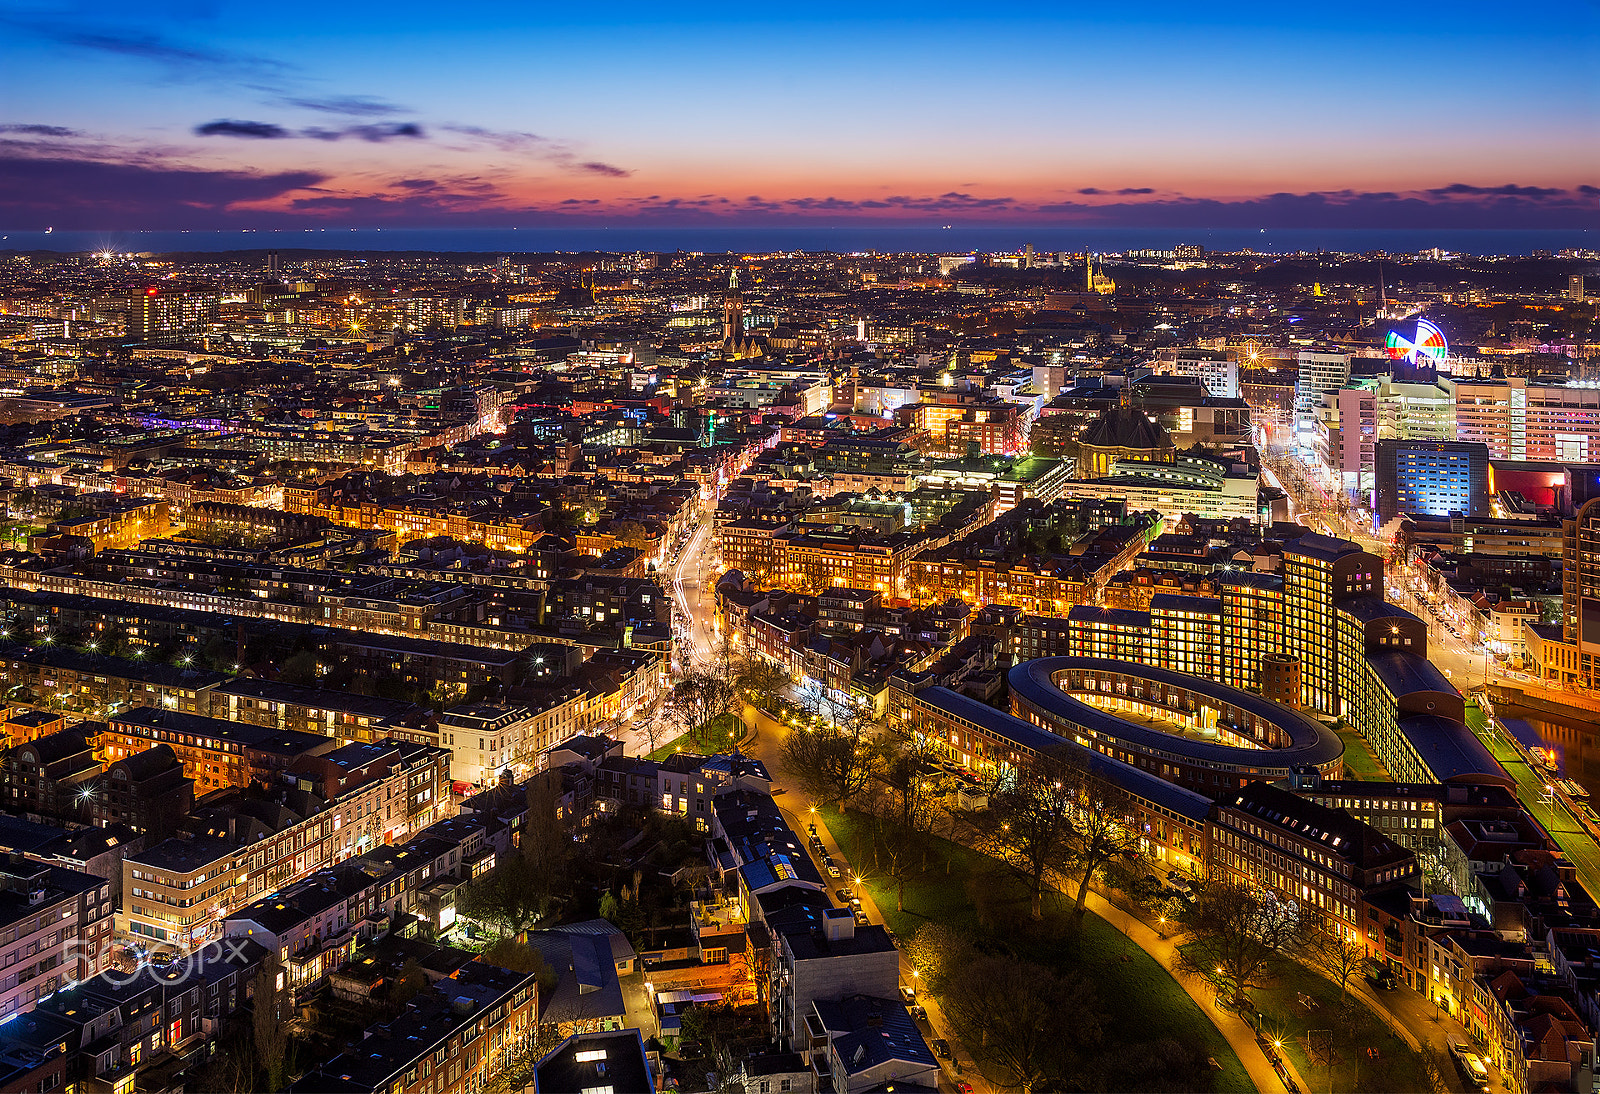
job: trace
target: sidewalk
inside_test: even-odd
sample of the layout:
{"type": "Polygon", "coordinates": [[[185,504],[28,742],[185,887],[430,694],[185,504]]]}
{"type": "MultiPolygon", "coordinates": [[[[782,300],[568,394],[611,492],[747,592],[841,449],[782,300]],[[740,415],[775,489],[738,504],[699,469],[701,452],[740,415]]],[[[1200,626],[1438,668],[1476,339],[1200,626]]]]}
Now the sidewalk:
{"type": "MultiPolygon", "coordinates": [[[[1092,889],[1087,898],[1087,908],[1111,923],[1126,922],[1128,936],[1163,967],[1186,992],[1206,1016],[1226,1038],[1244,1066],[1255,1088],[1263,1093],[1287,1090],[1286,1085],[1271,1065],[1250,1026],[1235,1013],[1215,1006],[1213,994],[1207,987],[1176,973],[1176,941],[1170,938],[1165,939],[1136,917],[1128,915],[1092,889]]],[[[1282,1062],[1301,1092],[1310,1091],[1286,1054],[1282,1062]]]]}

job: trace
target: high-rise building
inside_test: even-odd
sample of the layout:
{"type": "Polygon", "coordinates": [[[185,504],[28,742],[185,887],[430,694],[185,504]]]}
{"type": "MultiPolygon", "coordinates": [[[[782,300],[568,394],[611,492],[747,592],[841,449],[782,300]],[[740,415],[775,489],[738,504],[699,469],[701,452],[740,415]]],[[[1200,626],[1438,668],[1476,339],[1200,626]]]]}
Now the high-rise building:
{"type": "Polygon", "coordinates": [[[1350,377],[1350,357],[1346,354],[1303,350],[1298,353],[1297,362],[1298,366],[1295,399],[1296,419],[1309,421],[1323,403],[1323,397],[1346,386],[1350,377]]]}
{"type": "Polygon", "coordinates": [[[1156,367],[1160,373],[1178,376],[1191,376],[1199,378],[1209,395],[1231,398],[1239,398],[1238,364],[1225,351],[1189,348],[1180,348],[1175,351],[1175,357],[1170,361],[1159,361],[1156,367]]]}
{"type": "Polygon", "coordinates": [[[266,268],[269,278],[273,280],[281,280],[282,268],[281,255],[277,252],[269,252],[266,259],[266,268]]]}
{"type": "Polygon", "coordinates": [[[1376,447],[1376,476],[1377,510],[1385,522],[1404,512],[1444,516],[1454,513],[1472,517],[1488,512],[1488,447],[1481,442],[1459,441],[1434,442],[1380,439],[1376,447]]]}
{"type": "Polygon", "coordinates": [[[1372,489],[1377,430],[1377,392],[1370,386],[1344,388],[1325,396],[1320,418],[1321,454],[1324,462],[1343,491],[1350,494],[1363,493],[1372,489]]]}
{"type": "Polygon", "coordinates": [[[1574,274],[1569,276],[1569,284],[1567,292],[1568,299],[1579,302],[1586,301],[1585,275],[1581,274],[1574,274]]]}
{"type": "Polygon", "coordinates": [[[1456,440],[1455,406],[1453,392],[1438,383],[1416,383],[1395,381],[1392,376],[1378,377],[1377,398],[1377,426],[1379,439],[1433,440],[1456,440]]]}
{"type": "Polygon", "coordinates": [[[219,317],[220,296],[215,292],[204,291],[172,290],[151,286],[131,295],[127,328],[127,337],[138,340],[154,340],[165,336],[202,331],[219,317]]]}
{"type": "Polygon", "coordinates": [[[1485,443],[1491,457],[1499,459],[1580,463],[1600,460],[1600,388],[1534,383],[1520,377],[1496,380],[1441,380],[1441,386],[1454,395],[1457,440],[1485,443]]]}

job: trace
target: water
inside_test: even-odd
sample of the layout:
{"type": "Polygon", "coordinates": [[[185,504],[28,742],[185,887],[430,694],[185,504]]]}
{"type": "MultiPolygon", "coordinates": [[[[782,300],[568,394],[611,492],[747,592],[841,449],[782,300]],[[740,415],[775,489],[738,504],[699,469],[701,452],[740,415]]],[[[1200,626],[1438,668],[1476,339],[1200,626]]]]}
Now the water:
{"type": "Polygon", "coordinates": [[[266,250],[412,251],[496,254],[568,251],[651,252],[694,251],[756,253],[783,251],[851,253],[866,251],[920,253],[1016,252],[1030,242],[1039,252],[1117,252],[1135,249],[1169,249],[1179,243],[1197,243],[1211,250],[1286,253],[1306,250],[1411,253],[1434,247],[1475,255],[1527,255],[1538,249],[1600,248],[1600,231],[1504,229],[1198,229],[991,225],[942,227],[935,225],[896,227],[844,224],[755,227],[654,227],[404,228],[339,227],[173,231],[0,231],[0,251],[143,252],[266,250]]]}
{"type": "Polygon", "coordinates": [[[1593,796],[1600,800],[1600,725],[1508,704],[1496,704],[1496,713],[1514,735],[1526,745],[1544,748],[1554,752],[1561,776],[1578,782],[1593,796]]]}

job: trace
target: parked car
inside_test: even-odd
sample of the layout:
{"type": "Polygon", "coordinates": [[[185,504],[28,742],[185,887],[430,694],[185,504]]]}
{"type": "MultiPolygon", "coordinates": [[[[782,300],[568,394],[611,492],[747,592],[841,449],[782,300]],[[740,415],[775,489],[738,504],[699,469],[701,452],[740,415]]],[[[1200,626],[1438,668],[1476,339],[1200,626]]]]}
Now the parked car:
{"type": "Polygon", "coordinates": [[[841,904],[849,904],[853,901],[849,890],[845,888],[840,888],[835,890],[835,895],[841,904]]]}
{"type": "Polygon", "coordinates": [[[1480,1056],[1469,1050],[1465,1044],[1453,1040],[1450,1044],[1450,1051],[1463,1077],[1472,1088],[1482,1091],[1489,1090],[1490,1076],[1486,1065],[1480,1056]]]}
{"type": "Polygon", "coordinates": [[[925,1008],[919,1004],[913,1004],[908,1009],[910,1014],[915,1020],[926,1021],[927,1016],[925,1008]]]}
{"type": "Polygon", "coordinates": [[[899,991],[904,1002],[909,1005],[915,1002],[915,996],[914,989],[908,985],[899,985],[899,991]]]}
{"type": "Polygon", "coordinates": [[[950,1046],[946,1040],[942,1038],[935,1038],[932,1042],[932,1047],[937,1057],[945,1059],[951,1059],[952,1057],[950,1046]]]}

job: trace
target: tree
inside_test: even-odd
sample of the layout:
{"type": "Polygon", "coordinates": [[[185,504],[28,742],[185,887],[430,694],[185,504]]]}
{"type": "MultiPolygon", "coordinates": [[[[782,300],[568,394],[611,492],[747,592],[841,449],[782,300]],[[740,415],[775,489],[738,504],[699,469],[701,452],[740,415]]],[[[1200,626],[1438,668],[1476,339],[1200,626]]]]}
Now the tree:
{"type": "Polygon", "coordinates": [[[781,750],[784,768],[806,794],[817,802],[843,807],[860,795],[872,779],[878,756],[869,746],[867,735],[868,724],[864,719],[852,718],[842,724],[793,729],[788,733],[781,750]]]}
{"type": "Polygon", "coordinates": [[[285,1057],[288,1040],[286,1024],[289,1017],[290,1007],[285,975],[276,953],[268,953],[264,959],[252,984],[252,1011],[253,1045],[257,1059],[266,1076],[265,1090],[281,1090],[284,1085],[285,1057]]]}
{"type": "Polygon", "coordinates": [[[879,756],[873,767],[873,778],[860,799],[872,837],[871,849],[875,868],[895,880],[897,889],[897,911],[904,911],[905,884],[926,872],[935,817],[936,788],[930,764],[931,744],[927,738],[917,735],[888,734],[880,739],[879,756]]]}
{"type": "Polygon", "coordinates": [[[1217,982],[1219,993],[1226,991],[1234,1003],[1247,1003],[1249,992],[1267,986],[1271,961],[1300,943],[1306,932],[1297,912],[1268,893],[1229,880],[1215,879],[1203,887],[1183,927],[1189,943],[1179,949],[1179,972],[1217,982]]]}
{"type": "Polygon", "coordinates": [[[788,673],[772,662],[760,656],[749,656],[733,661],[731,672],[734,687],[748,701],[754,705],[772,710],[774,701],[791,682],[788,673]]]}
{"type": "Polygon", "coordinates": [[[546,880],[542,873],[525,854],[518,852],[463,887],[457,897],[458,914],[486,926],[500,936],[515,935],[533,926],[544,914],[548,907],[546,880]]]}
{"type": "Polygon", "coordinates": [[[663,706],[662,715],[687,733],[693,736],[714,719],[733,712],[737,699],[734,689],[722,675],[712,672],[692,671],[685,674],[674,687],[663,706]]]}
{"type": "Polygon", "coordinates": [[[942,922],[930,921],[923,924],[909,940],[901,940],[901,950],[909,959],[921,982],[933,994],[943,996],[951,982],[974,958],[975,952],[970,941],[964,935],[942,922]]]}
{"type": "Polygon", "coordinates": [[[1073,793],[1072,829],[1070,834],[1071,864],[1078,878],[1073,908],[1074,921],[1081,923],[1085,913],[1087,896],[1095,873],[1114,862],[1135,860],[1139,854],[1141,834],[1129,824],[1116,794],[1108,793],[1109,786],[1080,769],[1073,793]]]}
{"type": "Polygon", "coordinates": [[[1366,959],[1366,948],[1359,937],[1342,933],[1334,924],[1323,922],[1313,928],[1302,949],[1302,954],[1307,962],[1339,986],[1341,1007],[1347,1001],[1349,982],[1359,974],[1366,959]]]}
{"type": "Polygon", "coordinates": [[[1027,883],[1030,899],[1030,914],[1034,920],[1042,919],[1043,895],[1052,872],[1064,872],[1074,863],[1074,785],[1077,770],[1058,756],[1040,756],[1018,771],[1010,786],[991,797],[989,814],[979,833],[979,849],[997,859],[1027,883]]]}
{"type": "Polygon", "coordinates": [[[504,1058],[500,1064],[490,1069],[488,1081],[484,1088],[484,1094],[517,1094],[532,1087],[536,1066],[565,1040],[556,1022],[535,1022],[520,1039],[504,1051],[504,1058]]]}
{"type": "Polygon", "coordinates": [[[768,1035],[767,1015],[762,1007],[751,1005],[732,1005],[724,1003],[712,1005],[695,1005],[684,1011],[681,1021],[682,1041],[699,1042],[704,1052],[704,1058],[714,1063],[716,1070],[725,1081],[732,1076],[737,1066],[735,1061],[740,1060],[765,1043],[768,1035]]]}
{"type": "Polygon", "coordinates": [[[941,1003],[953,1034],[968,1048],[987,1075],[993,1075],[1001,1085],[1018,1088],[1025,1093],[1079,1089],[1087,1079],[1084,1054],[1101,1040],[1101,1020],[1092,983],[1077,973],[1058,974],[1049,969],[1010,957],[988,956],[976,959],[955,973],[941,1003]]]}

